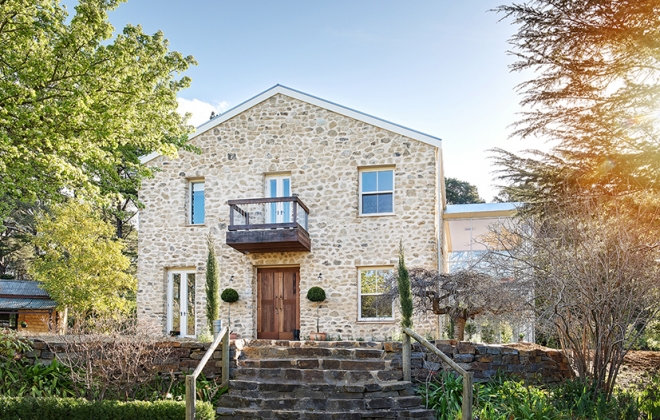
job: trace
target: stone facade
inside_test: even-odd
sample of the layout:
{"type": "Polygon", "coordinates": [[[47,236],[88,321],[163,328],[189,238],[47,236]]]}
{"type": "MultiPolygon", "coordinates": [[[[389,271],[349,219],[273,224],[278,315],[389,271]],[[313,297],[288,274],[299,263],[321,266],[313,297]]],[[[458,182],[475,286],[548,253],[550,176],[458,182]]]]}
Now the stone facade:
{"type": "MultiPolygon", "coordinates": [[[[167,274],[170,269],[189,268],[196,273],[195,312],[197,333],[206,330],[204,279],[207,235],[214,237],[219,265],[221,288],[234,287],[241,298],[231,306],[232,329],[241,338],[256,338],[257,320],[256,272],[259,267],[291,266],[300,268],[300,317],[301,339],[316,331],[316,308],[305,298],[308,288],[321,285],[328,296],[321,309],[320,329],[334,338],[380,340],[392,337],[399,330],[395,304],[395,322],[358,322],[358,269],[365,267],[396,267],[399,242],[404,244],[407,266],[438,269],[438,239],[441,234],[438,213],[438,181],[441,177],[440,152],[438,147],[279,93],[192,138],[189,143],[202,151],[198,154],[182,151],[176,159],[160,156],[147,163],[158,170],[153,178],[143,182],[140,199],[144,204],[139,223],[138,316],[141,321],[156,320],[166,334],[167,296],[167,274]],[[228,200],[264,197],[265,176],[277,173],[290,174],[292,191],[310,208],[308,229],[312,244],[312,252],[286,252],[244,255],[225,244],[229,215],[228,200]],[[378,166],[394,168],[394,216],[359,216],[359,169],[378,166]],[[205,184],[205,224],[189,225],[189,183],[202,178],[205,184]]],[[[415,330],[438,337],[437,316],[415,320],[415,330]]],[[[221,318],[227,320],[228,306],[222,303],[221,318]]]]}

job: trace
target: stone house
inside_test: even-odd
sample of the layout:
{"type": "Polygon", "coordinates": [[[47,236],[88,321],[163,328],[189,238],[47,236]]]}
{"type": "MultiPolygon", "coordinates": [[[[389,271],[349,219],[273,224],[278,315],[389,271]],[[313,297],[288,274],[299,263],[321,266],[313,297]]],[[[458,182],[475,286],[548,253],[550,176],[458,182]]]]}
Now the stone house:
{"type": "MultiPolygon", "coordinates": [[[[143,163],[157,169],[154,177],[144,182],[139,196],[145,207],[139,214],[138,319],[159,333],[192,337],[206,330],[205,303],[205,269],[208,235],[215,240],[222,290],[230,286],[239,292],[239,300],[231,305],[231,328],[241,338],[293,339],[297,329],[302,339],[316,331],[317,307],[305,297],[312,286],[324,287],[328,299],[320,306],[320,330],[337,339],[383,339],[398,335],[398,305],[376,304],[386,274],[396,266],[399,243],[403,243],[408,267],[442,268],[447,245],[443,237],[444,180],[440,139],[280,85],[275,86],[199,126],[188,142],[201,153],[183,151],[175,158],[154,154],[143,158],[143,163]]],[[[415,318],[416,330],[438,337],[440,333],[438,316],[415,318]]],[[[221,318],[227,321],[229,305],[221,303],[221,318]]]]}

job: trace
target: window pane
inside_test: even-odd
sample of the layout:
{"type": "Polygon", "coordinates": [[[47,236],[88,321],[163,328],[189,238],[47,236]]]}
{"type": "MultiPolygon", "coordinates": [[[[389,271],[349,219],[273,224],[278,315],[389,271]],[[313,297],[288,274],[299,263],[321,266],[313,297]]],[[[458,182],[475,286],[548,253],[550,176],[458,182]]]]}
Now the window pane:
{"type": "Polygon", "coordinates": [[[389,170],[385,171],[378,171],[378,191],[389,191],[393,190],[393,170],[389,170]]]}
{"type": "Polygon", "coordinates": [[[193,183],[192,186],[191,209],[191,224],[203,224],[205,216],[204,201],[204,183],[201,182],[197,183],[193,183]]]}
{"type": "Polygon", "coordinates": [[[377,213],[378,211],[377,196],[375,195],[363,195],[362,198],[362,214],[377,213]]]}
{"type": "Polygon", "coordinates": [[[362,172],[362,192],[373,192],[377,191],[377,172],[362,172]]]}
{"type": "Polygon", "coordinates": [[[375,300],[378,296],[369,295],[367,296],[362,296],[361,301],[361,318],[376,318],[377,316],[376,308],[374,305],[375,300]]]}
{"type": "Polygon", "coordinates": [[[172,288],[172,304],[171,308],[172,312],[172,331],[180,331],[180,292],[181,274],[172,274],[173,283],[172,288]]]}
{"type": "Polygon", "coordinates": [[[361,297],[360,318],[393,318],[392,309],[392,305],[391,301],[384,300],[379,303],[377,302],[381,297],[383,295],[367,295],[361,297]]]}
{"type": "Polygon", "coordinates": [[[378,293],[378,276],[377,271],[373,270],[365,270],[360,272],[361,280],[361,293],[378,293]]]}
{"type": "Polygon", "coordinates": [[[393,206],[392,199],[393,193],[389,193],[385,194],[377,194],[377,213],[393,213],[393,206]]]}
{"type": "Polygon", "coordinates": [[[195,314],[195,273],[187,273],[187,288],[188,286],[187,295],[187,335],[195,335],[195,323],[196,319],[195,314]]]}

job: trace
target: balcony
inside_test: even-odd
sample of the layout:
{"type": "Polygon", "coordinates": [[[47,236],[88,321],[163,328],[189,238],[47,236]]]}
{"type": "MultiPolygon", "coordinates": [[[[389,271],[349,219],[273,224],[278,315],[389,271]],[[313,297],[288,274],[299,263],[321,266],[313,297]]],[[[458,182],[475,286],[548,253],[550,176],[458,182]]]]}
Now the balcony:
{"type": "Polygon", "coordinates": [[[281,252],[311,252],[311,241],[308,231],[309,209],[299,198],[295,197],[264,198],[233,200],[228,201],[230,208],[230,222],[226,238],[226,244],[245,254],[252,253],[281,252]]]}

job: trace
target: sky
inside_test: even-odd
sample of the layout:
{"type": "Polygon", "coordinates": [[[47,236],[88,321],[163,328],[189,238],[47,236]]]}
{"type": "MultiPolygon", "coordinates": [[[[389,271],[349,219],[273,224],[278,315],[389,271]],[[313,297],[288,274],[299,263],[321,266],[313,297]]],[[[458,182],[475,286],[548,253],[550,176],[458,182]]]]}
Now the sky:
{"type": "Polygon", "coordinates": [[[488,149],[499,147],[513,151],[540,146],[509,137],[512,123],[518,118],[520,97],[514,87],[524,80],[523,75],[508,72],[513,58],[507,54],[507,40],[517,29],[507,21],[500,21],[502,16],[490,11],[505,0],[415,0],[406,2],[385,0],[281,1],[249,0],[129,0],[110,13],[110,21],[118,31],[127,24],[140,25],[147,34],[163,31],[172,49],[194,57],[198,63],[184,74],[192,78],[192,86],[179,94],[180,109],[193,113],[192,124],[197,125],[207,120],[212,112],[225,111],[279,83],[286,86],[440,138],[442,142],[445,175],[477,185],[480,195],[490,202],[497,191],[488,149]]]}

